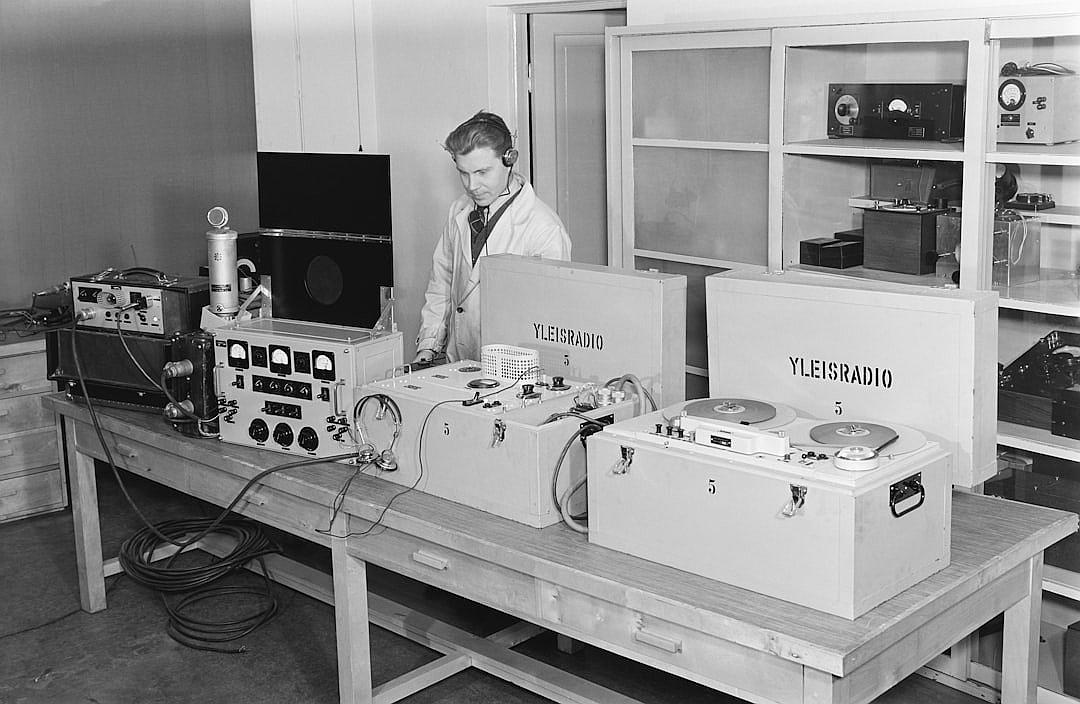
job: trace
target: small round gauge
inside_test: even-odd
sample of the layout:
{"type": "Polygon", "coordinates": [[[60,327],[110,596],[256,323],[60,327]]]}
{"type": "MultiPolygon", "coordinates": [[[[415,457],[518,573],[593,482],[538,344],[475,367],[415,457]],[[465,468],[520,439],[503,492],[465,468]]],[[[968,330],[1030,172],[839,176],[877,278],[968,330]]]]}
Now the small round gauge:
{"type": "Polygon", "coordinates": [[[247,350],[244,345],[237,343],[233,343],[229,349],[229,355],[230,359],[238,359],[242,360],[247,358],[247,350]]]}
{"type": "Polygon", "coordinates": [[[314,357],[313,362],[315,369],[322,371],[331,371],[333,368],[333,363],[331,358],[325,354],[316,354],[314,357]]]}
{"type": "Polygon", "coordinates": [[[1017,110],[1024,104],[1026,97],[1026,91],[1024,85],[1021,81],[1014,79],[1007,79],[1000,84],[998,92],[998,100],[1000,107],[1004,110],[1012,112],[1017,110]]]}
{"type": "Polygon", "coordinates": [[[887,108],[889,112],[905,113],[909,112],[909,104],[902,98],[897,97],[889,101],[887,108]]]}
{"type": "Polygon", "coordinates": [[[288,353],[284,350],[279,348],[271,348],[270,359],[271,364],[280,366],[289,365],[290,361],[288,353]]]}

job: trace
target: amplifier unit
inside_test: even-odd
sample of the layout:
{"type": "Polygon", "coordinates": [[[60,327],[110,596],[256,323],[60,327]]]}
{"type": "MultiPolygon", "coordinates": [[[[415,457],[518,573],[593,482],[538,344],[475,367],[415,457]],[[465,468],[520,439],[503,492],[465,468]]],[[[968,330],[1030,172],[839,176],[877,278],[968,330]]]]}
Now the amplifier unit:
{"type": "Polygon", "coordinates": [[[1073,75],[1037,75],[1001,77],[997,93],[998,113],[997,143],[1024,143],[1049,145],[1080,140],[1080,121],[1076,117],[1080,107],[1080,76],[1073,75]]]}
{"type": "Polygon", "coordinates": [[[199,328],[202,308],[209,304],[209,280],[205,277],[171,275],[152,269],[138,267],[120,270],[110,268],[95,274],[72,277],[70,281],[73,301],[73,313],[79,327],[116,331],[117,327],[125,332],[161,337],[199,328]]]}
{"type": "Polygon", "coordinates": [[[852,137],[923,140],[957,140],[963,138],[965,86],[948,83],[903,84],[881,83],[865,83],[845,84],[835,83],[829,85],[827,101],[827,132],[830,137],[852,137]]]}
{"type": "Polygon", "coordinates": [[[80,379],[86,386],[86,391],[92,401],[104,405],[160,413],[168,402],[165,394],[157,384],[165,363],[179,358],[184,348],[183,334],[166,338],[119,334],[115,332],[76,328],[50,332],[46,339],[47,361],[50,379],[61,383],[61,387],[73,398],[85,399],[80,379]]]}
{"type": "Polygon", "coordinates": [[[268,318],[234,322],[214,330],[216,371],[220,413],[219,430],[222,441],[311,457],[327,457],[357,450],[352,421],[357,386],[389,377],[394,368],[402,365],[403,348],[401,332],[381,334],[368,329],[268,318]]]}

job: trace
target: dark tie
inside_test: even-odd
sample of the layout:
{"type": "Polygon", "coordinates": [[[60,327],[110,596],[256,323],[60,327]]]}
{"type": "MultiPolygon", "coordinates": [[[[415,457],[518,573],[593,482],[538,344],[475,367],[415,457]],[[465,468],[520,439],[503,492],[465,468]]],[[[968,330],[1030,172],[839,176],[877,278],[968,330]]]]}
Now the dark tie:
{"type": "Polygon", "coordinates": [[[471,247],[472,261],[475,263],[487,240],[484,231],[487,220],[489,207],[483,206],[478,206],[469,213],[468,220],[471,232],[471,247]]]}

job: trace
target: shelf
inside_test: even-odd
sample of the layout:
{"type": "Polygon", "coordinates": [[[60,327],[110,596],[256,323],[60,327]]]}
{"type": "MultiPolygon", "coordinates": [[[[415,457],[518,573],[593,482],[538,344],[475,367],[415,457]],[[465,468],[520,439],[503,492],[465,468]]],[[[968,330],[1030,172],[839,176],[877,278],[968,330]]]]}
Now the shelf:
{"type": "Polygon", "coordinates": [[[960,161],[963,157],[963,142],[937,142],[931,141],[843,138],[841,139],[821,139],[786,143],[783,147],[784,154],[844,157],[855,157],[885,159],[928,160],[943,161],[960,161]]]}
{"type": "Polygon", "coordinates": [[[1012,144],[998,144],[995,150],[987,153],[986,160],[993,163],[1007,163],[1041,165],[1080,166],[1080,142],[1071,143],[1048,146],[1044,145],[1012,144]]]}
{"type": "Polygon", "coordinates": [[[998,425],[998,444],[1039,454],[1063,459],[1074,462],[1080,462],[1080,441],[1069,438],[1053,435],[1047,430],[999,420],[998,425]]]}
{"type": "Polygon", "coordinates": [[[1044,314],[1069,317],[1080,316],[1080,277],[1070,275],[1066,272],[1044,270],[1045,278],[1028,283],[1016,285],[1005,289],[998,289],[1000,296],[998,307],[1044,314]]]}
{"type": "Polygon", "coordinates": [[[651,147],[734,151],[768,152],[768,144],[760,143],[732,142],[706,141],[675,139],[657,139],[635,138],[631,141],[633,147],[651,147]]]}
{"type": "Polygon", "coordinates": [[[1043,584],[1043,590],[1080,602],[1080,573],[1075,572],[1054,566],[1044,565],[1043,584]]]}
{"type": "MultiPolygon", "coordinates": [[[[1080,226],[1080,207],[1063,205],[1057,205],[1049,210],[1038,211],[1037,218],[1044,224],[1050,224],[1076,226],[1080,226]]],[[[1020,211],[1026,216],[1034,211],[1020,211]]]]}
{"type": "Polygon", "coordinates": [[[867,269],[862,266],[858,266],[842,269],[801,264],[790,263],[785,266],[785,270],[849,277],[852,278],[929,287],[949,288],[953,289],[958,288],[947,279],[942,278],[935,274],[915,275],[872,269],[867,269]]]}

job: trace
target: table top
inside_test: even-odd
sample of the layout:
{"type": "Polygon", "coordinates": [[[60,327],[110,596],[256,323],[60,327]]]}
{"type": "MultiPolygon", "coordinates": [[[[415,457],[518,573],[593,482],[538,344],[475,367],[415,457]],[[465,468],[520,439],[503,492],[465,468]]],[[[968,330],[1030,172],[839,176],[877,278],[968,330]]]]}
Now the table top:
{"type": "MultiPolygon", "coordinates": [[[[954,490],[951,561],[948,567],[852,621],[590,544],[586,537],[558,524],[540,530],[418,491],[402,493],[405,487],[362,474],[353,482],[343,507],[348,514],[375,521],[388,501],[397,496],[381,521],[385,526],[569,589],[574,589],[621,606],[676,623],[839,676],[851,672],[906,635],[1078,528],[1077,514],[954,490]]],[[[97,410],[103,429],[246,479],[271,466],[294,462],[298,457],[206,439],[188,438],[172,430],[159,416],[110,408],[97,410]]],[[[341,463],[325,462],[267,475],[264,484],[309,500],[328,504],[355,469],[341,463]]],[[[77,420],[89,421],[87,408],[55,393],[43,399],[48,408],[77,420]]],[[[352,537],[349,545],[363,541],[364,537],[352,537]]]]}

